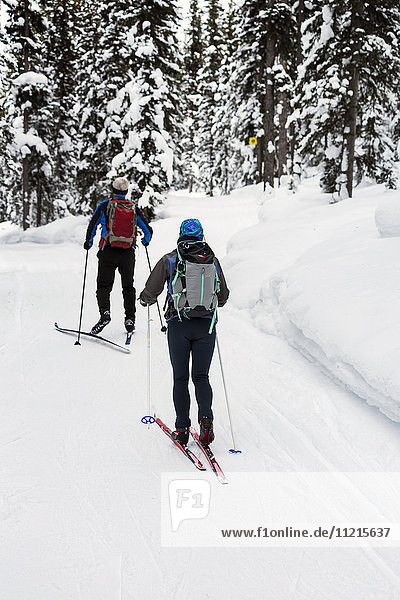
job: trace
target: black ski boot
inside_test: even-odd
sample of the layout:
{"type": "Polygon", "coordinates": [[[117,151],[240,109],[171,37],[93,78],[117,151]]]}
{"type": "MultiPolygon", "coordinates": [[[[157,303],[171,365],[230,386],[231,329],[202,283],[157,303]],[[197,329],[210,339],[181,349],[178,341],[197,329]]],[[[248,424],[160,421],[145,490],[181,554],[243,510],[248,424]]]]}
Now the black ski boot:
{"type": "Polygon", "coordinates": [[[102,313],[101,314],[99,321],[93,326],[91,330],[91,334],[98,335],[105,327],[105,326],[109,324],[111,320],[110,311],[107,310],[102,313]]]}
{"type": "Polygon", "coordinates": [[[189,438],[189,430],[188,426],[183,428],[178,428],[174,431],[172,433],[172,438],[177,441],[181,444],[183,445],[187,445],[189,438]]]}
{"type": "Polygon", "coordinates": [[[134,319],[130,317],[126,317],[125,320],[125,326],[126,330],[128,333],[132,333],[134,331],[135,327],[135,321],[134,319]]]}
{"type": "Polygon", "coordinates": [[[207,446],[212,443],[215,437],[213,430],[213,422],[212,418],[208,417],[203,417],[200,421],[200,433],[199,437],[200,441],[203,445],[207,446]]]}

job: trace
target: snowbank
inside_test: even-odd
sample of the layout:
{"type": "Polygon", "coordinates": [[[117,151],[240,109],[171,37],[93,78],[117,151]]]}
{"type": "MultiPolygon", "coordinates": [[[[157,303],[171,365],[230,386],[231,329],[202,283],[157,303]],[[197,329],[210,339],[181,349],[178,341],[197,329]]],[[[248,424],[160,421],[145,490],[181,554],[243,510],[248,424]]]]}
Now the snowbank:
{"type": "Polygon", "coordinates": [[[375,225],[375,211],[379,204],[378,219],[382,235],[388,235],[394,207],[400,200],[400,192],[387,192],[379,185],[357,191],[356,198],[329,205],[329,198],[321,194],[314,182],[307,182],[295,196],[281,189],[266,200],[260,211],[260,223],[234,236],[228,245],[227,276],[232,288],[232,300],[238,308],[249,310],[255,324],[265,332],[281,336],[334,379],[396,421],[400,421],[400,287],[400,239],[395,237],[380,238],[375,225]]]}
{"type": "Polygon", "coordinates": [[[22,242],[26,242],[42,244],[56,244],[68,242],[83,244],[85,237],[88,221],[87,217],[81,216],[76,217],[70,216],[58,220],[38,228],[31,228],[25,231],[18,227],[7,222],[0,224],[0,244],[13,244],[22,242]]]}
{"type": "Polygon", "coordinates": [[[377,207],[375,215],[375,222],[378,230],[382,237],[400,236],[400,198],[398,195],[388,197],[377,207]]]}

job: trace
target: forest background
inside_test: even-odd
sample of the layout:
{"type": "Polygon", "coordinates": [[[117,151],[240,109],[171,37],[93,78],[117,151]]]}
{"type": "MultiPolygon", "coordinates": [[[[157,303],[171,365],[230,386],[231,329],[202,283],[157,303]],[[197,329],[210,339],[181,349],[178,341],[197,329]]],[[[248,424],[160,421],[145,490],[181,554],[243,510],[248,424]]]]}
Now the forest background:
{"type": "Polygon", "coordinates": [[[0,66],[0,221],[10,221],[26,228],[45,224],[66,215],[87,214],[108,194],[111,177],[124,174],[132,183],[130,193],[151,215],[171,187],[218,195],[249,184],[264,182],[264,187],[286,186],[295,191],[302,177],[319,172],[322,190],[330,195],[333,202],[353,195],[353,188],[365,178],[395,189],[397,181],[400,87],[400,11],[397,0],[225,0],[187,0],[185,10],[174,0],[151,0],[92,2],[85,0],[3,0],[0,66]]]}

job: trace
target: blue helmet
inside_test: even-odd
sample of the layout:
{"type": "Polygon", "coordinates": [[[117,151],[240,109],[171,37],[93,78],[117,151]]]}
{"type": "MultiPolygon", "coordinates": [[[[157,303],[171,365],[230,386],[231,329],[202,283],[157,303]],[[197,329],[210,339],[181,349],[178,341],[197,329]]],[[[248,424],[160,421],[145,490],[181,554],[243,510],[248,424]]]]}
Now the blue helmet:
{"type": "Polygon", "coordinates": [[[190,236],[198,238],[199,240],[203,240],[204,235],[202,225],[198,219],[186,219],[181,223],[180,230],[180,237],[185,236],[190,236]]]}

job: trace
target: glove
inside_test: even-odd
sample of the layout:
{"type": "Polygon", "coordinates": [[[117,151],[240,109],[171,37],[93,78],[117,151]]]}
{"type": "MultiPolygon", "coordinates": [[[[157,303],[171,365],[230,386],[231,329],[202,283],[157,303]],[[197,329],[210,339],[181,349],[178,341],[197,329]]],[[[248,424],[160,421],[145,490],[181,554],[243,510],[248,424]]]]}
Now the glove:
{"type": "Polygon", "coordinates": [[[139,301],[141,305],[141,306],[146,307],[147,307],[147,303],[145,302],[140,298],[139,297],[139,301]]]}
{"type": "Polygon", "coordinates": [[[86,241],[85,241],[83,246],[85,250],[89,250],[91,247],[91,246],[90,242],[86,241]]]}
{"type": "Polygon", "coordinates": [[[149,244],[149,241],[144,238],[146,237],[142,237],[141,242],[146,248],[149,244]]]}

